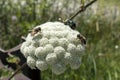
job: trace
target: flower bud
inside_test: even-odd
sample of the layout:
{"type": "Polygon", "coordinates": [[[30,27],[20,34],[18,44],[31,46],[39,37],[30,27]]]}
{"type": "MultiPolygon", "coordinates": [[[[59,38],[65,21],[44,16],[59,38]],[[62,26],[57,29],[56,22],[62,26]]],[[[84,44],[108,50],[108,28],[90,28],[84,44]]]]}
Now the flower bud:
{"type": "Polygon", "coordinates": [[[35,50],[35,54],[38,59],[40,58],[44,58],[46,56],[46,52],[44,48],[43,47],[39,47],[35,50]]]}
{"type": "Polygon", "coordinates": [[[48,69],[48,66],[46,62],[41,60],[37,60],[36,62],[36,66],[39,70],[43,71],[48,69]]]}
{"type": "Polygon", "coordinates": [[[46,58],[46,62],[51,65],[55,64],[57,61],[57,57],[55,53],[51,53],[47,55],[46,58]]]}
{"type": "Polygon", "coordinates": [[[27,62],[28,66],[32,69],[35,69],[36,65],[36,61],[33,57],[29,56],[27,58],[27,62]]]}
{"type": "Polygon", "coordinates": [[[55,63],[57,64],[52,65],[52,72],[56,74],[57,75],[64,73],[64,72],[66,69],[65,65],[60,63],[55,63]]]}
{"type": "Polygon", "coordinates": [[[59,46],[57,47],[55,47],[54,52],[57,56],[59,58],[63,58],[65,53],[65,49],[63,47],[59,46]]]}

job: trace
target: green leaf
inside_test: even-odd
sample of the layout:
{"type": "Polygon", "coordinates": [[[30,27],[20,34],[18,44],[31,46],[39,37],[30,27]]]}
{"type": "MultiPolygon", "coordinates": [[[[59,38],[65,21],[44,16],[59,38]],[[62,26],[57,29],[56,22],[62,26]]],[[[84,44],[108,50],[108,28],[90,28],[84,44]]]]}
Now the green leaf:
{"type": "Polygon", "coordinates": [[[6,59],[9,63],[13,63],[18,64],[20,61],[19,57],[13,56],[14,55],[10,56],[7,58],[6,59]]]}

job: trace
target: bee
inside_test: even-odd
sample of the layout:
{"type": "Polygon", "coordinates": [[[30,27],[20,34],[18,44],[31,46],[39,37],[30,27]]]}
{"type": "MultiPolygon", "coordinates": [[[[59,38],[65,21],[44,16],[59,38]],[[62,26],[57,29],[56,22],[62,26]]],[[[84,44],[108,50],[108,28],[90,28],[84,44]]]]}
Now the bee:
{"type": "Polygon", "coordinates": [[[86,45],[86,39],[83,35],[79,34],[78,33],[77,38],[80,39],[82,44],[86,45]]]}
{"type": "Polygon", "coordinates": [[[32,30],[28,30],[31,32],[31,36],[33,36],[40,31],[41,31],[41,28],[39,27],[32,30]]]}

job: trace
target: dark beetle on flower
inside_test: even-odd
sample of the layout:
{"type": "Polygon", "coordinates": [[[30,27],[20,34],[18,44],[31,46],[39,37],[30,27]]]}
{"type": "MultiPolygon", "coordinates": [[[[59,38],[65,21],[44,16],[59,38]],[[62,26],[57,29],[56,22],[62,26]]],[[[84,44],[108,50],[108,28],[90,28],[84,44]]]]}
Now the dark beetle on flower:
{"type": "Polygon", "coordinates": [[[76,23],[72,20],[66,19],[68,20],[65,20],[64,24],[67,25],[69,25],[71,28],[72,29],[74,30],[76,27],[76,23]]]}

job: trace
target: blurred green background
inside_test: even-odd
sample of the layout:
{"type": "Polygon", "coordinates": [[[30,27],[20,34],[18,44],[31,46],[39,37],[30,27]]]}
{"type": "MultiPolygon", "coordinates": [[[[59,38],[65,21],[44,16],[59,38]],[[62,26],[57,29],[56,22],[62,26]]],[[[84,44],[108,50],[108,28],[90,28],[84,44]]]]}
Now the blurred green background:
{"type": "MultiPolygon", "coordinates": [[[[79,30],[87,39],[87,45],[86,49],[85,54],[83,57],[81,67],[77,70],[71,70],[69,67],[67,70],[64,74],[58,76],[56,75],[52,75],[52,73],[50,70],[43,72],[42,73],[42,80],[51,80],[52,77],[53,79],[54,80],[120,80],[120,0],[99,0],[95,3],[84,12],[78,15],[74,20],[76,22],[77,26],[77,30],[79,30]]],[[[64,20],[68,18],[72,15],[78,10],[81,5],[81,1],[79,0],[0,0],[0,48],[7,49],[9,49],[15,46],[20,43],[21,36],[26,36],[28,32],[29,29],[31,29],[36,26],[46,22],[49,21],[58,21],[59,18],[62,18],[64,20]]],[[[0,70],[0,77],[1,77],[9,75],[11,74],[5,70],[1,69],[0,70]]],[[[92,0],[85,0],[85,3],[87,3],[92,0]]]]}

